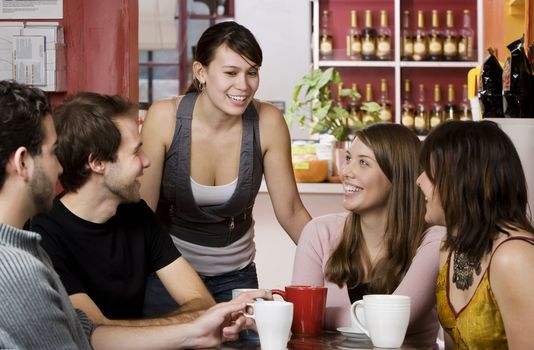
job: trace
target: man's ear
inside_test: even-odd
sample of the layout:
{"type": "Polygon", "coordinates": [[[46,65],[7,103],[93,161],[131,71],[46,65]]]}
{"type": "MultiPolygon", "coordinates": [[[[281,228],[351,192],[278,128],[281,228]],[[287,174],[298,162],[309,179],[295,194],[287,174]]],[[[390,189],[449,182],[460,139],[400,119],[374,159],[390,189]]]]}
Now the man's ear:
{"type": "Polygon", "coordinates": [[[88,162],[87,165],[89,169],[93,172],[100,174],[103,174],[106,166],[106,162],[99,160],[95,160],[95,159],[91,153],[88,158],[88,162]]]}
{"type": "Polygon", "coordinates": [[[204,66],[198,61],[194,61],[192,65],[192,67],[193,77],[197,78],[198,81],[202,84],[206,83],[205,82],[205,75],[204,77],[205,71],[204,66]]]}
{"type": "Polygon", "coordinates": [[[18,176],[22,177],[25,181],[29,181],[33,170],[34,164],[34,159],[29,153],[26,147],[19,147],[11,156],[9,160],[7,165],[7,169],[8,173],[16,174],[18,176]]]}

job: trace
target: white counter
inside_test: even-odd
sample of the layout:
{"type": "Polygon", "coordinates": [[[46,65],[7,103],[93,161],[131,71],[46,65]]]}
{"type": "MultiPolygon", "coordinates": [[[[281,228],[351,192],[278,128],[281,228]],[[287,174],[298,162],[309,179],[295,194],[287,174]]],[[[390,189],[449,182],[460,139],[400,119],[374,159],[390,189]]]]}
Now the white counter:
{"type": "MultiPolygon", "coordinates": [[[[256,263],[260,287],[270,289],[283,287],[290,284],[295,250],[295,245],[279,224],[278,225],[266,187],[263,183],[256,200],[253,213],[255,221],[256,263]]],[[[313,217],[338,212],[344,211],[342,204],[343,197],[341,184],[321,183],[303,183],[298,185],[299,192],[306,208],[313,217]]]]}

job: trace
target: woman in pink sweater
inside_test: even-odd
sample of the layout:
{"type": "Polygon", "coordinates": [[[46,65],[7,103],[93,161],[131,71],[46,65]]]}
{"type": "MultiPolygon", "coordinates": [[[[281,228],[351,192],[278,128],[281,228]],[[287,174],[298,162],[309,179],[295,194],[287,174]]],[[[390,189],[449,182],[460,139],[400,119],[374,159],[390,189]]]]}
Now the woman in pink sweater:
{"type": "Polygon", "coordinates": [[[445,233],[445,228],[436,226],[427,228],[424,219],[424,199],[415,182],[419,173],[418,158],[420,142],[414,133],[400,124],[383,124],[373,125],[356,133],[356,137],[349,150],[342,172],[344,192],[344,206],[349,212],[315,218],[305,226],[298,244],[295,259],[292,284],[324,286],[328,288],[325,328],[330,330],[350,325],[349,309],[351,304],[366,294],[395,294],[411,296],[411,318],[406,339],[411,343],[422,346],[435,346],[439,326],[435,305],[435,284],[438,272],[438,261],[440,242],[445,233]]]}

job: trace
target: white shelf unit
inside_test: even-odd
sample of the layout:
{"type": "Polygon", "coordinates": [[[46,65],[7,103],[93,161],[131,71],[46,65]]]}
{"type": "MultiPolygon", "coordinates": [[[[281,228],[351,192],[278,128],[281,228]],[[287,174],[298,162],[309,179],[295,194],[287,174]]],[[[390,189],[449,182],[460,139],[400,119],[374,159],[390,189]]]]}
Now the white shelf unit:
{"type": "Polygon", "coordinates": [[[394,68],[394,81],[395,99],[394,104],[395,118],[395,122],[400,123],[400,113],[402,101],[402,88],[401,73],[402,69],[417,68],[472,68],[482,65],[484,55],[483,10],[484,7],[483,0],[476,0],[476,21],[477,25],[476,29],[477,42],[476,61],[422,61],[418,62],[412,61],[401,61],[400,57],[401,9],[401,0],[391,0],[394,4],[394,24],[392,34],[394,38],[394,59],[389,61],[336,60],[321,60],[319,57],[319,49],[320,13],[319,0],[310,0],[312,3],[312,23],[314,29],[312,33],[312,63],[313,69],[330,67],[357,68],[394,68]]]}

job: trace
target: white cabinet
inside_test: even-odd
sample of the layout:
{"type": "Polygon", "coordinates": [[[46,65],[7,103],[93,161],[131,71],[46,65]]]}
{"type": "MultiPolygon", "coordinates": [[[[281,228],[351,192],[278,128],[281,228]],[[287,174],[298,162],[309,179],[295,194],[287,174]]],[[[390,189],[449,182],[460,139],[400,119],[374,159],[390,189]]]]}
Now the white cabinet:
{"type": "MultiPolygon", "coordinates": [[[[370,80],[374,88],[374,99],[378,99],[378,80],[383,77],[388,79],[390,98],[394,103],[395,121],[400,123],[400,115],[402,96],[402,81],[407,78],[412,80],[412,102],[417,100],[417,84],[422,83],[426,86],[426,103],[432,101],[433,83],[440,84],[443,104],[447,95],[447,83],[455,84],[456,102],[460,101],[462,93],[461,85],[467,83],[467,71],[471,68],[481,64],[485,55],[483,44],[483,0],[477,0],[458,1],[414,0],[359,1],[351,0],[310,0],[312,4],[312,54],[313,68],[320,68],[335,67],[340,71],[346,86],[357,80],[359,76],[370,80]],[[462,22],[462,13],[464,8],[470,9],[472,22],[476,40],[474,56],[475,61],[401,61],[400,55],[401,31],[401,14],[403,10],[410,10],[411,16],[411,30],[415,29],[415,12],[420,9],[425,12],[425,28],[429,27],[431,9],[436,9],[441,13],[440,22],[442,29],[445,23],[445,10],[454,9],[455,28],[460,29],[462,22]],[[350,10],[357,10],[360,29],[363,25],[363,11],[370,8],[376,15],[383,8],[388,9],[394,50],[392,61],[372,61],[350,60],[346,54],[345,37],[350,25],[350,10]],[[319,57],[320,13],[325,9],[330,11],[330,30],[334,37],[334,54],[332,59],[324,60],[319,57]]],[[[360,79],[359,90],[363,97],[365,90],[360,79]]],[[[378,21],[372,22],[376,28],[378,21]]]]}

